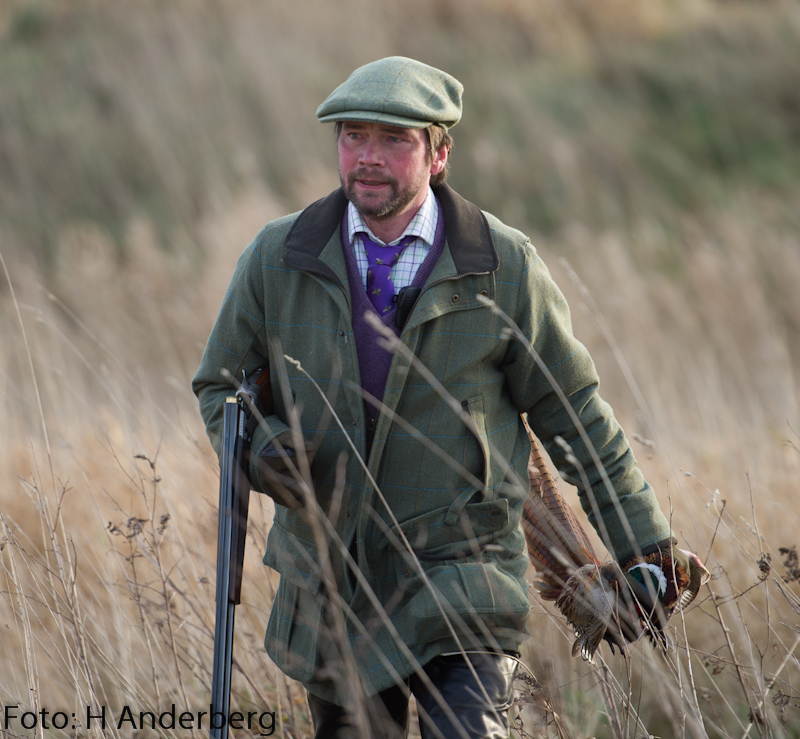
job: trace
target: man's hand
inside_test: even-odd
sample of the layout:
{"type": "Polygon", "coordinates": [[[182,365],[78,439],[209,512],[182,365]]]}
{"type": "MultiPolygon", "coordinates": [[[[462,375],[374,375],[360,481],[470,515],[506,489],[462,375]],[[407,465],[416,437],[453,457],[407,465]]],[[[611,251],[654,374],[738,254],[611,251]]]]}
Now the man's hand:
{"type": "MultiPolygon", "coordinates": [[[[291,431],[285,431],[264,448],[255,460],[262,485],[266,494],[273,498],[275,502],[294,510],[304,507],[304,498],[303,485],[296,477],[297,472],[292,471],[292,465],[299,471],[297,454],[293,446],[293,435],[291,431]]],[[[311,441],[304,439],[304,452],[310,467],[315,451],[315,446],[311,441]]]]}

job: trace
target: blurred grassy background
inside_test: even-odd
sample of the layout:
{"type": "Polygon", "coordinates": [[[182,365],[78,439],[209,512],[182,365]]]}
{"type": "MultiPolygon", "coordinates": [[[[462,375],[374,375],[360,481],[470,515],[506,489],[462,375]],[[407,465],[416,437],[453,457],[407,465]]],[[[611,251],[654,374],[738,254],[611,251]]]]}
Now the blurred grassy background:
{"type": "MultiPolygon", "coordinates": [[[[161,500],[179,521],[202,496],[204,516],[213,516],[215,466],[188,386],[238,254],[266,220],[303,207],[337,185],[334,140],[313,114],[318,103],[357,66],[387,54],[408,55],[447,70],[465,83],[465,116],[456,129],[451,182],[464,196],[529,234],[571,302],[577,335],[589,346],[601,373],[602,391],[635,441],[635,449],[665,508],[672,506],[681,540],[705,554],[716,523],[714,490],[729,502],[718,543],[732,551],[725,569],[742,586],[758,576],[759,547],[786,548],[798,542],[800,327],[800,4],[794,0],[477,0],[331,1],[156,0],[4,0],[0,5],[0,247],[16,293],[0,278],[0,427],[3,512],[31,537],[44,503],[19,493],[20,476],[56,497],[64,479],[82,480],[63,514],[96,565],[106,517],[142,511],[138,452],[172,463],[171,493],[161,500]],[[751,495],[756,502],[764,541],[752,537],[751,495]],[[83,505],[95,489],[97,516],[83,505]]],[[[213,536],[197,560],[213,579],[213,536]]],[[[563,658],[560,681],[579,668],[563,658]]],[[[653,698],[653,721],[667,721],[653,698]]],[[[266,617],[252,621],[256,642],[266,617]]],[[[12,663],[20,645],[4,652],[12,663]]]]}

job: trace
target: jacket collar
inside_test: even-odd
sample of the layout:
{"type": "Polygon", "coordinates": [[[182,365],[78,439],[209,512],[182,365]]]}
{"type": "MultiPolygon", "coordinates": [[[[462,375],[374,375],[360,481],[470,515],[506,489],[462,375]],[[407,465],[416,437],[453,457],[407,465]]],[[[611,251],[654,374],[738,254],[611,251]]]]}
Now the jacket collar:
{"type": "MultiPolygon", "coordinates": [[[[495,271],[500,264],[486,217],[478,207],[464,199],[445,184],[432,189],[441,205],[445,221],[447,245],[458,275],[495,271]]],[[[317,272],[339,282],[334,270],[319,258],[321,253],[341,224],[347,203],[343,190],[339,188],[325,197],[313,203],[301,212],[285,238],[283,260],[288,266],[305,271],[317,272]]]]}

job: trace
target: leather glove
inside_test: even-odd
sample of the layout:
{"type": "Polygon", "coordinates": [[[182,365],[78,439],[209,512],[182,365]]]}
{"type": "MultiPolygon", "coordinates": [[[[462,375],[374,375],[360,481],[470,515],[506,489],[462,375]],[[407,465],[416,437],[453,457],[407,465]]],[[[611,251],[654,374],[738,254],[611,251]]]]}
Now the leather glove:
{"type": "MultiPolygon", "coordinates": [[[[275,502],[291,509],[296,510],[304,506],[303,490],[290,467],[290,461],[299,472],[297,454],[293,446],[294,441],[292,432],[288,430],[279,435],[259,453],[256,463],[260,479],[264,488],[263,492],[273,498],[275,502]]],[[[306,455],[310,467],[315,453],[315,444],[304,438],[304,449],[302,453],[306,455]]]]}

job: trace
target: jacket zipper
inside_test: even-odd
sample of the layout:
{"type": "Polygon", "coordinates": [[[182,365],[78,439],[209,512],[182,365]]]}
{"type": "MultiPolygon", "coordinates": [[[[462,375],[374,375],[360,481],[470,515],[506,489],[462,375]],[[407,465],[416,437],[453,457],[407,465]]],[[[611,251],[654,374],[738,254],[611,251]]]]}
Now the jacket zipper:
{"type": "Polygon", "coordinates": [[[352,315],[352,307],[351,307],[347,292],[344,286],[341,282],[337,281],[336,285],[337,284],[343,295],[345,299],[346,303],[348,307],[348,312],[351,317],[352,315]]]}

